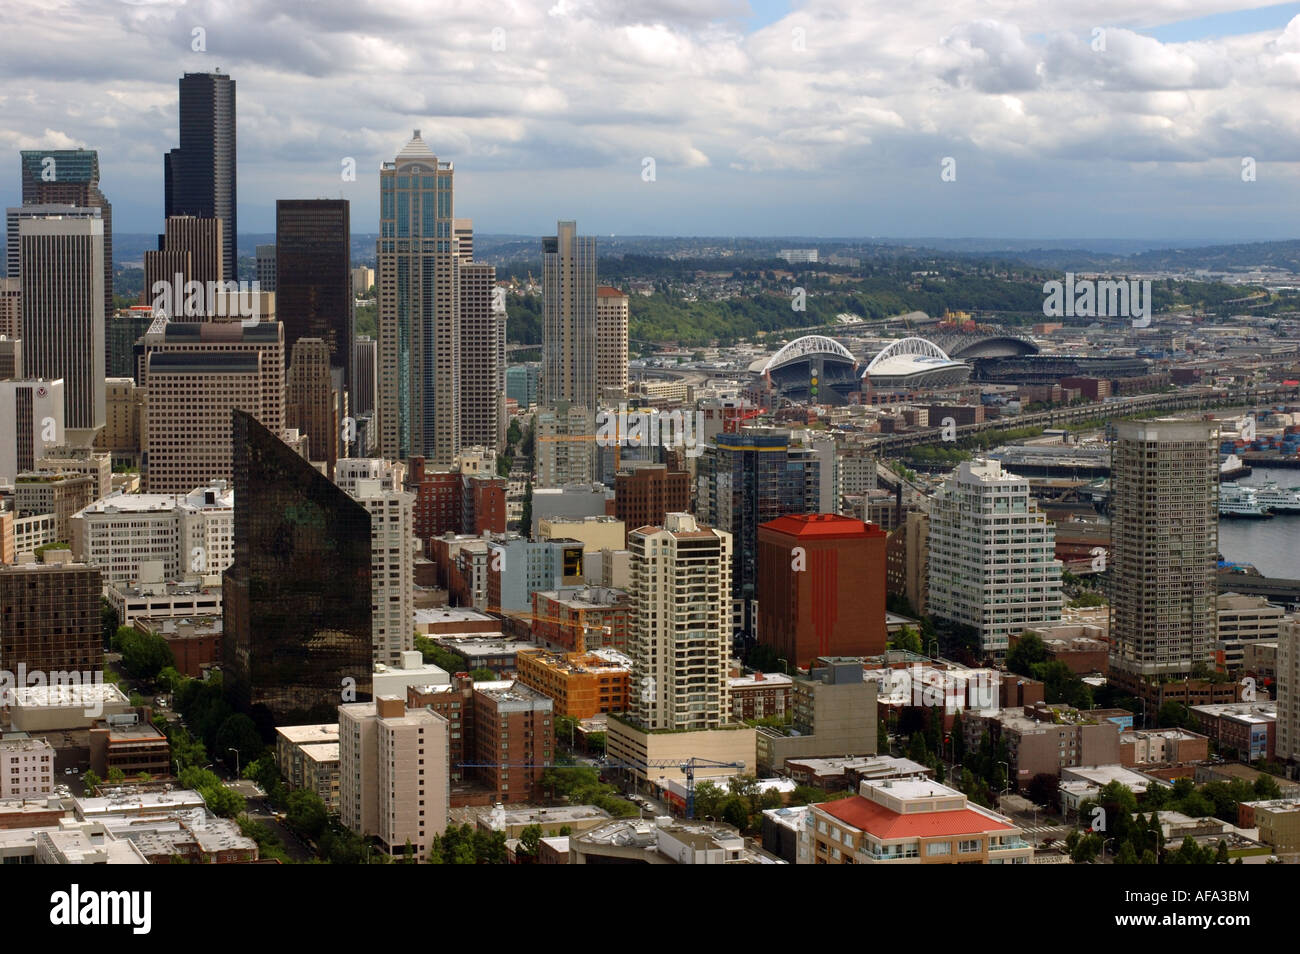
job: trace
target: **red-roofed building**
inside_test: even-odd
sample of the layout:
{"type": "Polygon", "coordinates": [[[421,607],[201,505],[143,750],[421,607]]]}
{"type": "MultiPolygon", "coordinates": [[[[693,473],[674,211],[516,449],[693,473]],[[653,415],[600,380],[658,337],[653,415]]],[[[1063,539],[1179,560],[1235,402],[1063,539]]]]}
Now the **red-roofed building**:
{"type": "Polygon", "coordinates": [[[886,532],[876,525],[834,514],[787,515],[760,525],[757,532],[759,621],[758,640],[795,666],[807,667],[818,657],[878,655],[886,649],[886,532]]]}
{"type": "Polygon", "coordinates": [[[963,793],[925,777],[862,782],[859,795],[812,806],[800,837],[798,862],[802,864],[1018,864],[1031,862],[1033,847],[1023,840],[1021,831],[1006,817],[969,802],[963,793]]]}

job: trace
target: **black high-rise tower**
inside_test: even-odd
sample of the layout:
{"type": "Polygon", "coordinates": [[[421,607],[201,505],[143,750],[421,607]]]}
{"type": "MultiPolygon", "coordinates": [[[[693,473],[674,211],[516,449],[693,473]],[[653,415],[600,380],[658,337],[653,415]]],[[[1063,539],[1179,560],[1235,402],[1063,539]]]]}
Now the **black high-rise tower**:
{"type": "Polygon", "coordinates": [[[236,280],[237,247],[236,120],[236,84],[227,74],[215,73],[186,73],[179,82],[180,115],[179,120],[180,146],[164,156],[165,190],[165,216],[188,215],[222,220],[223,281],[236,280]]]}

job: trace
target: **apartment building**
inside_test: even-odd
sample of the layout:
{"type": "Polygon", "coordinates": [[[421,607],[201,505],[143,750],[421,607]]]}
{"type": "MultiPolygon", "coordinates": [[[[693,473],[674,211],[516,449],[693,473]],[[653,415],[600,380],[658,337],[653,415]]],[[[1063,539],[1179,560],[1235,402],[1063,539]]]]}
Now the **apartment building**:
{"type": "Polygon", "coordinates": [[[800,836],[798,852],[799,864],[1027,864],[1032,862],[1033,847],[1023,839],[1021,830],[1008,818],[969,801],[963,793],[929,779],[887,779],[879,782],[862,781],[858,795],[812,806],[800,836]]]}
{"type": "Polygon", "coordinates": [[[413,648],[414,624],[414,561],[418,545],[413,530],[414,495],[401,491],[385,490],[380,480],[357,480],[353,497],[370,513],[372,552],[371,579],[372,622],[374,662],[396,665],[401,662],[401,654],[413,648]]]}
{"type": "Polygon", "coordinates": [[[976,628],[984,654],[998,659],[1006,655],[1009,638],[1027,628],[1059,620],[1062,606],[1061,565],[1054,557],[1054,529],[1030,493],[1028,479],[1004,472],[998,460],[976,460],[962,463],[937,494],[930,513],[928,541],[929,568],[927,602],[931,615],[976,628]]]}
{"type": "Polygon", "coordinates": [[[626,710],[632,661],[629,657],[613,649],[596,649],[586,652],[560,653],[537,649],[518,652],[516,659],[516,673],[518,682],[553,699],[555,715],[582,719],[626,710]]]}
{"type": "Polygon", "coordinates": [[[278,770],[290,790],[306,788],[317,793],[331,813],[339,812],[340,762],[339,757],[340,722],[310,725],[284,726],[276,728],[275,758],[278,770]]]}
{"type": "Polygon", "coordinates": [[[375,837],[392,857],[402,857],[409,842],[416,860],[424,860],[434,837],[446,830],[449,792],[447,720],[428,709],[407,709],[403,699],[384,695],[372,702],[339,705],[339,807],[341,823],[358,835],[375,837]]]}
{"type": "Polygon", "coordinates": [[[0,799],[20,798],[49,795],[54,792],[54,748],[44,738],[32,738],[21,732],[6,734],[0,741],[0,799]]]}

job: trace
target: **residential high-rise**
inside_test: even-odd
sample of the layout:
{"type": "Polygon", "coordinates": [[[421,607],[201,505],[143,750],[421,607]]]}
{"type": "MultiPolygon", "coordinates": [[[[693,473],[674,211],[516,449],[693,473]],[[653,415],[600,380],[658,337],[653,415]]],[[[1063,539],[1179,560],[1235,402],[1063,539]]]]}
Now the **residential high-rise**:
{"type": "Polygon", "coordinates": [[[285,386],[282,325],[265,320],[248,326],[233,322],[168,322],[160,317],[143,338],[140,381],[147,390],[144,432],[145,487],[151,493],[185,493],[216,478],[232,479],[231,409],[247,411],[277,436],[283,433],[285,386]]]}
{"type": "Polygon", "coordinates": [[[554,704],[552,698],[515,681],[511,683],[476,686],[473,691],[474,759],[481,766],[476,770],[479,780],[491,788],[502,803],[533,802],[541,795],[546,768],[554,763],[554,704]]]}
{"type": "Polygon", "coordinates": [[[338,456],[339,430],[339,396],[333,385],[330,362],[331,357],[328,345],[320,338],[302,337],[294,344],[286,378],[285,427],[297,429],[307,435],[310,460],[326,464],[326,475],[332,477],[338,456]]]}
{"type": "Polygon", "coordinates": [[[379,479],[356,480],[352,496],[371,514],[372,568],[371,592],[372,614],[372,649],[374,662],[395,665],[401,662],[401,653],[413,649],[414,619],[414,568],[415,550],[419,545],[414,535],[413,518],[415,494],[385,488],[379,479]]]}
{"type": "Polygon", "coordinates": [[[222,259],[222,281],[237,281],[236,83],[231,77],[218,71],[211,73],[186,73],[179,81],[179,146],[164,156],[165,216],[187,215],[221,219],[222,259]]]}
{"type": "Polygon", "coordinates": [[[65,212],[27,215],[25,208],[19,222],[24,373],[35,378],[64,381],[65,417],[69,444],[89,448],[105,417],[105,321],[103,287],[103,223],[98,209],[71,209],[65,212]]]}
{"type": "Polygon", "coordinates": [[[596,463],[595,423],[593,414],[587,406],[562,401],[555,405],[542,407],[536,412],[535,457],[538,488],[555,488],[576,483],[592,482],[596,463]]]}
{"type": "Polygon", "coordinates": [[[1276,664],[1276,696],[1277,704],[1275,754],[1278,760],[1300,761],[1300,622],[1290,618],[1281,624],[1278,640],[1276,664]]]}
{"type": "Polygon", "coordinates": [[[733,624],[752,633],[754,629],[754,601],[757,597],[757,534],[759,525],[783,516],[819,512],[821,459],[792,444],[789,430],[764,427],[748,427],[735,434],[719,434],[713,445],[706,445],[697,462],[697,493],[695,513],[702,524],[730,532],[735,537],[735,563],[731,578],[733,624]]]}
{"type": "Polygon", "coordinates": [[[15,675],[23,665],[27,671],[47,674],[100,672],[103,661],[101,606],[101,576],[98,568],[74,563],[42,564],[33,563],[0,567],[0,670],[15,675]]]}
{"type": "Polygon", "coordinates": [[[1191,420],[1159,419],[1118,424],[1112,452],[1111,544],[1109,574],[1112,579],[1110,633],[1112,652],[1110,668],[1126,685],[1157,680],[1170,681],[1190,675],[1197,663],[1211,663],[1217,641],[1217,592],[1219,456],[1215,424],[1191,420]]]}
{"type": "Polygon", "coordinates": [[[28,380],[0,382],[0,484],[12,486],[19,473],[32,470],[51,448],[64,444],[64,385],[62,380],[28,380]]]}
{"type": "Polygon", "coordinates": [[[144,254],[144,302],[157,310],[165,311],[173,321],[203,321],[209,317],[207,290],[212,283],[223,282],[224,263],[223,223],[219,218],[188,215],[175,215],[167,217],[164,234],[159,235],[157,250],[146,250],[144,254]],[[189,281],[196,281],[204,291],[201,300],[189,301],[186,286],[189,281]]]}
{"type": "Polygon", "coordinates": [[[715,729],[730,721],[729,670],[731,635],[728,601],[732,563],[732,534],[699,526],[689,514],[668,514],[663,528],[641,528],[628,535],[631,554],[631,594],[634,608],[627,652],[633,660],[629,715],[644,730],[715,729]]]}
{"type": "Polygon", "coordinates": [[[327,720],[341,702],[369,700],[373,667],[371,595],[372,558],[371,519],[366,509],[316,470],[250,414],[237,408],[233,412],[234,482],[235,495],[234,561],[223,576],[223,669],[225,697],[235,710],[282,725],[327,720]]]}
{"type": "Polygon", "coordinates": [[[784,516],[758,527],[759,642],[796,667],[810,667],[817,657],[876,656],[886,650],[886,534],[877,526],[834,514],[784,516]]]}
{"type": "Polygon", "coordinates": [[[597,406],[597,264],[595,238],[577,235],[576,221],[557,222],[557,236],[543,238],[543,292],[541,402],[547,405],[566,402],[583,407],[594,413],[597,406]]]}
{"type": "Polygon", "coordinates": [[[491,265],[460,262],[458,266],[460,374],[460,442],[463,447],[480,446],[500,451],[504,446],[506,429],[505,396],[506,313],[502,296],[496,294],[495,267],[491,265]]]}
{"type": "Polygon", "coordinates": [[[349,388],[349,409],[354,417],[373,412],[376,405],[377,361],[378,355],[377,342],[369,336],[358,336],[354,339],[349,388]]]}
{"type": "Polygon", "coordinates": [[[260,290],[266,292],[275,292],[277,281],[277,252],[275,244],[260,244],[255,247],[256,275],[260,290]]]}
{"type": "Polygon", "coordinates": [[[446,830],[449,802],[449,724],[447,719],[425,707],[408,709],[403,698],[383,696],[372,702],[339,705],[338,709],[339,731],[339,803],[341,824],[359,836],[376,838],[390,856],[401,858],[409,847],[415,862],[424,860],[435,836],[446,830]]]}
{"type": "MultiPolygon", "coordinates": [[[[21,150],[22,205],[66,204],[82,208],[99,208],[104,231],[104,304],[106,317],[113,312],[112,206],[99,188],[99,164],[97,150],[75,149],[21,150]]],[[[19,277],[17,232],[9,232],[9,277],[19,277]]]]}
{"type": "Polygon", "coordinates": [[[628,388],[629,295],[610,286],[599,286],[596,293],[597,327],[596,390],[597,398],[603,403],[626,396],[628,388]]]}
{"type": "Polygon", "coordinates": [[[460,354],[455,240],[453,236],[453,163],[438,159],[416,132],[392,162],[384,162],[380,174],[380,237],[377,243],[377,297],[379,349],[378,419],[380,455],[391,460],[404,460],[413,455],[424,456],[436,464],[449,465],[459,449],[459,417],[460,354]]]}
{"type": "Polygon", "coordinates": [[[351,292],[349,202],[343,199],[316,199],[312,200],[277,200],[276,205],[275,283],[277,319],[285,325],[286,349],[291,352],[298,339],[306,337],[321,339],[328,346],[330,365],[343,371],[343,387],[350,379],[348,375],[351,358],[353,300],[351,292]]]}
{"type": "Polygon", "coordinates": [[[961,463],[934,498],[929,520],[928,551],[929,564],[928,607],[932,616],[973,627],[978,633],[983,653],[996,658],[1005,657],[1010,637],[1036,625],[1059,621],[1063,604],[1060,561],[1055,559],[1054,529],[1030,493],[1029,480],[1003,471],[999,460],[977,460],[961,463]]]}

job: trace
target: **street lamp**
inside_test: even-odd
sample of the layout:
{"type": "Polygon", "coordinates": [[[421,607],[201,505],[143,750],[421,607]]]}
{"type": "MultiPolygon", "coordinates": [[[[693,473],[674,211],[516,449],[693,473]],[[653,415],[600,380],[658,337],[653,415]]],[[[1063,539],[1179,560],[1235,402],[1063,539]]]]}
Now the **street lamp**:
{"type": "Polygon", "coordinates": [[[939,643],[937,637],[935,638],[931,638],[927,644],[927,647],[931,649],[930,658],[935,659],[939,658],[937,652],[939,643]]]}
{"type": "Polygon", "coordinates": [[[1102,860],[1105,864],[1106,850],[1106,845],[1116,840],[1117,836],[1113,836],[1106,839],[1103,842],[1102,860]]]}
{"type": "Polygon", "coordinates": [[[1007,782],[1006,786],[1003,790],[1002,794],[1005,794],[1010,791],[1010,780],[1009,761],[999,760],[997,764],[1003,765],[1006,771],[1005,775],[1007,782]]]}
{"type": "Polygon", "coordinates": [[[227,751],[235,753],[236,767],[236,779],[238,779],[240,775],[239,762],[239,750],[234,747],[228,747],[227,751]]]}

